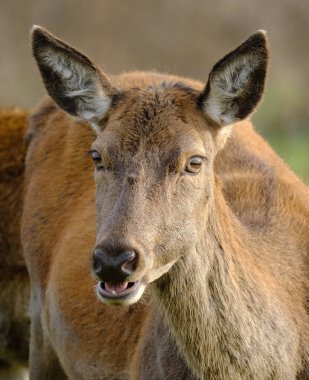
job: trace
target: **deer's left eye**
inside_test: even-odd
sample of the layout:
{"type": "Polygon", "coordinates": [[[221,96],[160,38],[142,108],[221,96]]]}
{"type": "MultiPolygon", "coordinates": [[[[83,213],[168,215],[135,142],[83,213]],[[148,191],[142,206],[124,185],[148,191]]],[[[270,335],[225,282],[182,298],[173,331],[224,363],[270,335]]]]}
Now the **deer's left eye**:
{"type": "Polygon", "coordinates": [[[187,162],[185,168],[185,172],[192,174],[195,174],[199,172],[201,168],[203,162],[203,158],[199,156],[192,156],[187,162]]]}
{"type": "Polygon", "coordinates": [[[94,150],[92,150],[91,153],[92,159],[94,163],[97,170],[103,170],[105,169],[102,161],[102,158],[98,151],[94,150]]]}

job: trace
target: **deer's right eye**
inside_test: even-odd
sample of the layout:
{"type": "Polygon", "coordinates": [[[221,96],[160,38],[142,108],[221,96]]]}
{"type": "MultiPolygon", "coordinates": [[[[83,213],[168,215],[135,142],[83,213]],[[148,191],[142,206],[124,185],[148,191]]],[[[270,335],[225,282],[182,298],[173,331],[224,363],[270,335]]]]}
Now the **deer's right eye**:
{"type": "Polygon", "coordinates": [[[98,151],[94,150],[92,150],[91,153],[92,159],[94,163],[96,168],[98,171],[102,171],[105,170],[102,160],[102,158],[98,151]]]}

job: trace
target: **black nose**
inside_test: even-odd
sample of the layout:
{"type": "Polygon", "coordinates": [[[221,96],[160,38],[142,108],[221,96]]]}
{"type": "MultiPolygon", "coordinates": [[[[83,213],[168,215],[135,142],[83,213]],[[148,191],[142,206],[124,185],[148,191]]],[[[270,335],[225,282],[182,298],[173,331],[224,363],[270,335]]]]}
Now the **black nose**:
{"type": "Polygon", "coordinates": [[[135,271],[137,264],[137,254],[134,250],[126,249],[112,252],[105,250],[101,247],[96,247],[93,254],[93,270],[97,277],[102,281],[106,282],[117,283],[124,282],[127,277],[135,271]]]}

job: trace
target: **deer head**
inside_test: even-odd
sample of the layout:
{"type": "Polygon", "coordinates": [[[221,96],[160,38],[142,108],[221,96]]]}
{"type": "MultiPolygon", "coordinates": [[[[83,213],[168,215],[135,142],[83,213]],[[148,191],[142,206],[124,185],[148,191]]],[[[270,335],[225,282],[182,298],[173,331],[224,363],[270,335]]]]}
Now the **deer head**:
{"type": "Polygon", "coordinates": [[[131,304],[139,300],[148,284],[160,278],[185,255],[196,254],[196,247],[201,241],[209,223],[210,210],[214,207],[214,158],[232,132],[233,124],[247,117],[253,112],[262,96],[267,68],[268,52],[265,32],[257,31],[236,49],[224,57],[214,66],[204,90],[192,85],[190,81],[176,79],[172,77],[139,73],[128,75],[125,82],[110,78],[96,67],[86,56],[39,27],[35,27],[32,34],[33,52],[49,95],[63,110],[76,117],[90,123],[96,132],[96,137],[90,149],[95,168],[97,237],[93,255],[93,272],[98,281],[97,294],[102,301],[109,303],[131,304]]]}

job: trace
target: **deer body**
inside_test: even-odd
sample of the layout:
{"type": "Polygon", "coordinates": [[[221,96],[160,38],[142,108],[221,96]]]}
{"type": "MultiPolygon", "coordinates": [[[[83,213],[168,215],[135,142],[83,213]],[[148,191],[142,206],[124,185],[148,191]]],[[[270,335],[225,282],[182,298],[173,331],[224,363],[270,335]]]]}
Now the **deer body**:
{"type": "Polygon", "coordinates": [[[308,356],[308,312],[305,301],[308,283],[307,249],[308,194],[306,188],[254,131],[248,121],[233,123],[246,117],[260,98],[265,74],[265,39],[257,35],[215,66],[204,93],[201,83],[176,77],[147,73],[133,73],[109,78],[99,72],[87,57],[38,28],[34,33],[34,53],[49,93],[64,110],[92,124],[94,128],[69,116],[50,100],[45,100],[33,115],[29,134],[31,138],[27,160],[25,206],[22,231],[25,254],[32,284],[31,301],[31,349],[30,368],[31,378],[114,379],[134,378],[141,379],[283,379],[307,376],[308,356]],[[91,147],[96,168],[95,181],[87,153],[91,147]],[[238,73],[231,83],[227,67],[238,73]],[[251,88],[251,80],[263,83],[251,88]],[[95,280],[90,274],[92,264],[95,280]],[[239,101],[247,95],[251,99],[239,101]]]}

